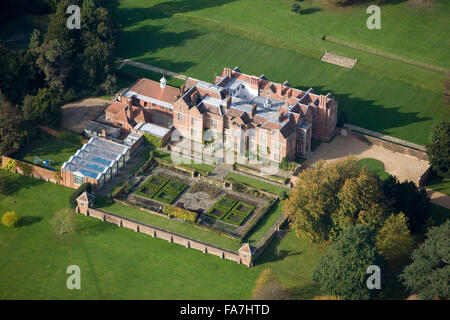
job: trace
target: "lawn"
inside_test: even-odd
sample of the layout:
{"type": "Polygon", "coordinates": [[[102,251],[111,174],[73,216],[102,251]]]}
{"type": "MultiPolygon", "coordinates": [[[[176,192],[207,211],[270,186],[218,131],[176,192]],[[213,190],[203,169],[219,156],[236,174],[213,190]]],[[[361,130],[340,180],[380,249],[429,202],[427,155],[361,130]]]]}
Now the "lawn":
{"type": "Polygon", "coordinates": [[[263,237],[278,219],[282,216],[283,212],[282,207],[282,202],[278,201],[258,222],[252,229],[246,237],[245,241],[251,244],[255,245],[257,241],[263,237]]]}
{"type": "Polygon", "coordinates": [[[167,163],[172,164],[174,159],[178,166],[186,168],[190,170],[195,170],[204,175],[207,175],[215,169],[214,165],[210,165],[205,163],[195,163],[194,160],[178,156],[179,155],[173,155],[170,153],[159,150],[155,150],[154,157],[159,159],[167,163]]]}
{"type": "Polygon", "coordinates": [[[9,229],[0,224],[0,272],[3,276],[0,282],[0,299],[248,299],[260,269],[251,269],[233,262],[174,244],[88,217],[77,215],[77,233],[59,239],[51,232],[50,220],[54,212],[68,205],[68,197],[73,190],[68,188],[15,174],[9,176],[8,195],[0,195],[0,213],[12,209],[21,216],[21,227],[9,229]],[[81,269],[81,290],[67,290],[66,285],[67,275],[66,270],[69,265],[78,265],[81,269]]]}
{"type": "Polygon", "coordinates": [[[106,205],[99,207],[103,210],[113,213],[135,220],[148,224],[195,239],[233,251],[238,250],[241,246],[239,242],[230,238],[225,237],[213,232],[196,227],[187,223],[180,222],[163,217],[157,216],[130,206],[125,205],[118,203],[106,205]]]}
{"type": "Polygon", "coordinates": [[[443,178],[438,176],[434,174],[431,174],[426,183],[426,187],[436,191],[440,192],[449,196],[450,196],[450,179],[448,178],[443,178]]]}
{"type": "Polygon", "coordinates": [[[442,105],[442,88],[440,82],[446,76],[441,73],[321,40],[324,34],[352,43],[412,59],[441,68],[448,68],[449,41],[447,36],[448,24],[444,22],[449,12],[449,4],[437,0],[435,6],[417,9],[406,2],[383,6],[383,30],[369,30],[364,26],[367,15],[364,7],[341,9],[330,8],[326,1],[305,1],[301,4],[309,14],[293,15],[288,11],[292,1],[246,0],[207,1],[122,0],[108,3],[115,20],[123,26],[116,55],[209,81],[225,66],[232,67],[237,65],[246,73],[259,75],[263,73],[271,80],[281,82],[288,80],[295,87],[306,89],[312,87],[318,92],[331,91],[345,112],[346,120],[350,123],[420,144],[427,143],[429,128],[436,122],[450,118],[450,110],[442,105]],[[350,70],[322,62],[318,60],[325,49],[359,59],[355,68],[350,70]],[[417,24],[415,21],[427,20],[427,24],[417,24]],[[140,39],[153,39],[144,42],[140,39]]]}
{"type": "Polygon", "coordinates": [[[283,192],[283,191],[286,192],[290,191],[286,188],[269,183],[261,180],[252,178],[239,174],[232,172],[231,172],[226,175],[225,179],[231,180],[231,181],[239,183],[244,184],[251,187],[256,189],[265,191],[277,195],[283,192]]]}
{"type": "Polygon", "coordinates": [[[387,178],[391,175],[385,171],[385,167],[382,161],[376,159],[370,158],[363,158],[358,161],[358,163],[362,166],[366,167],[369,172],[373,172],[377,174],[380,178],[382,180],[388,179],[387,178]]]}
{"type": "Polygon", "coordinates": [[[40,135],[20,148],[18,152],[12,155],[13,158],[34,164],[35,156],[44,161],[47,159],[53,161],[52,167],[59,170],[64,162],[68,161],[69,159],[81,146],[70,144],[54,138],[40,135]]]}

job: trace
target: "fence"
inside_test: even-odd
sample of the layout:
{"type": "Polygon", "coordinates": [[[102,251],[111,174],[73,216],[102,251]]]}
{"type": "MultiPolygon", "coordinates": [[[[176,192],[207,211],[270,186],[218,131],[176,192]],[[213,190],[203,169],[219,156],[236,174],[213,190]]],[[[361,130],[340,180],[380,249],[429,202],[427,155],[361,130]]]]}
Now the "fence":
{"type": "MultiPolygon", "coordinates": [[[[222,259],[230,260],[241,264],[242,261],[238,253],[234,252],[218,247],[196,240],[168,231],[130,219],[117,215],[100,210],[91,208],[88,208],[86,215],[89,216],[94,217],[103,221],[115,224],[120,227],[123,227],[152,236],[152,237],[166,240],[172,243],[176,243],[184,246],[188,248],[196,249],[200,251],[220,257],[222,259]]],[[[81,213],[79,207],[77,207],[77,212],[81,213]]]]}

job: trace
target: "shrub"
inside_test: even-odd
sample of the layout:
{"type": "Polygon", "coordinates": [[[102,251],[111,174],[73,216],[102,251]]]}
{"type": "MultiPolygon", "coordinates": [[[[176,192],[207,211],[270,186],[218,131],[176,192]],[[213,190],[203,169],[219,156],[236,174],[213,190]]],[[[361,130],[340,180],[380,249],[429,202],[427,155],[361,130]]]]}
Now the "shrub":
{"type": "Polygon", "coordinates": [[[4,165],[5,166],[3,166],[5,170],[12,173],[16,173],[16,170],[17,166],[16,161],[12,159],[8,159],[4,165]]]}
{"type": "Polygon", "coordinates": [[[20,165],[20,167],[23,173],[23,175],[27,176],[31,176],[32,174],[33,169],[31,165],[27,163],[23,162],[21,162],[20,165]]]}
{"type": "Polygon", "coordinates": [[[301,10],[301,8],[299,4],[295,2],[295,4],[294,2],[291,6],[291,12],[295,13],[299,13],[301,10]]]}
{"type": "Polygon", "coordinates": [[[284,200],[288,197],[286,191],[282,191],[280,194],[280,196],[279,196],[281,200],[284,200]]]}
{"type": "Polygon", "coordinates": [[[11,212],[7,212],[3,215],[1,220],[3,225],[7,226],[8,227],[12,227],[16,226],[19,219],[18,215],[14,212],[10,211],[11,212]]]}
{"type": "Polygon", "coordinates": [[[77,201],[76,200],[82,193],[86,191],[89,193],[93,192],[92,191],[92,185],[90,182],[86,182],[81,185],[70,195],[69,200],[70,207],[73,209],[75,209],[77,205],[77,201]]]}
{"type": "Polygon", "coordinates": [[[195,222],[197,218],[197,213],[188,210],[173,206],[164,206],[163,208],[163,212],[168,215],[170,215],[180,219],[184,219],[188,221],[195,222]]]}

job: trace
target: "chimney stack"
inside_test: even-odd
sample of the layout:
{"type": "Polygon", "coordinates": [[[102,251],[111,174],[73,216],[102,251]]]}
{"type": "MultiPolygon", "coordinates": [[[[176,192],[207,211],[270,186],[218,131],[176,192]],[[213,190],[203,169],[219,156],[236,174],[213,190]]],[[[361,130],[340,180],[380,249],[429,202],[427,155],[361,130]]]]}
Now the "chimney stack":
{"type": "Polygon", "coordinates": [[[251,113],[252,117],[254,117],[256,113],[257,107],[257,105],[255,104],[252,105],[251,113]]]}
{"type": "Polygon", "coordinates": [[[127,116],[130,120],[132,117],[132,100],[130,99],[128,100],[127,111],[126,109],[127,113],[127,116]]]}
{"type": "Polygon", "coordinates": [[[101,135],[105,137],[106,137],[106,130],[105,129],[101,129],[101,135]]]}
{"type": "Polygon", "coordinates": [[[232,97],[231,96],[227,96],[229,97],[225,98],[226,108],[229,109],[231,105],[231,101],[232,97]]]}

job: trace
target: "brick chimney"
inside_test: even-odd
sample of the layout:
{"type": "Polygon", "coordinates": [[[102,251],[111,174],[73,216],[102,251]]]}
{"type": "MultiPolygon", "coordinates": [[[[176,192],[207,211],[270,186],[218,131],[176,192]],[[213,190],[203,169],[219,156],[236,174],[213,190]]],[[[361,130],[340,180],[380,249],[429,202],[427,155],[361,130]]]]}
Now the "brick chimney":
{"type": "Polygon", "coordinates": [[[320,95],[319,98],[319,108],[324,109],[326,109],[327,105],[327,99],[324,95],[320,95]]]}
{"type": "Polygon", "coordinates": [[[257,107],[256,103],[255,105],[254,103],[252,106],[251,112],[251,116],[254,117],[256,113],[257,107]]]}
{"type": "Polygon", "coordinates": [[[106,137],[106,130],[105,129],[101,129],[101,135],[105,137],[106,137]]]}
{"type": "Polygon", "coordinates": [[[229,97],[225,98],[226,108],[229,109],[231,105],[231,101],[232,97],[231,96],[227,96],[229,97]]]}
{"type": "Polygon", "coordinates": [[[130,120],[132,117],[132,103],[131,98],[129,101],[128,99],[128,104],[126,112],[127,114],[127,116],[130,120]]]}

